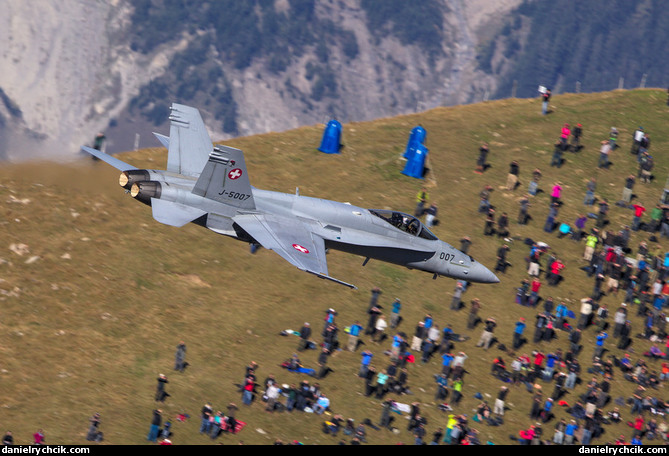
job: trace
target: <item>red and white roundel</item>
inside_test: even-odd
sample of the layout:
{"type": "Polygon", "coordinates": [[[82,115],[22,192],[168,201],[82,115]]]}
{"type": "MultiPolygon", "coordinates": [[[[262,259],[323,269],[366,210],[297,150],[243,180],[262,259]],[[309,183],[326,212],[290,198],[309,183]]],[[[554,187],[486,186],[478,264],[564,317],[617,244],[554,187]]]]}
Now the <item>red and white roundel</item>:
{"type": "Polygon", "coordinates": [[[227,177],[231,179],[234,180],[235,180],[242,176],[243,173],[241,169],[237,168],[230,170],[227,177]]]}
{"type": "Polygon", "coordinates": [[[297,250],[303,253],[308,254],[309,252],[310,251],[306,248],[298,244],[292,244],[292,247],[297,250]]]}

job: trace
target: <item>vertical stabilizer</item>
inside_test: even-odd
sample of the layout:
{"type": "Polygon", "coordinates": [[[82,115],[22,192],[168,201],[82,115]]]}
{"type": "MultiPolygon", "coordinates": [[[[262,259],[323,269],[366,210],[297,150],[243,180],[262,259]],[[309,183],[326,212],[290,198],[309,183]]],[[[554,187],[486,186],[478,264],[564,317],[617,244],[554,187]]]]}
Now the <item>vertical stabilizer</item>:
{"type": "Polygon", "coordinates": [[[207,162],[208,156],[213,147],[209,134],[198,110],[188,106],[173,103],[171,107],[171,113],[169,118],[171,122],[168,149],[167,171],[189,176],[196,176],[200,173],[207,162]]]}
{"type": "Polygon", "coordinates": [[[226,146],[216,146],[208,157],[208,159],[192,192],[197,195],[204,197],[229,205],[244,209],[255,209],[255,205],[252,190],[246,168],[244,156],[241,150],[226,146]]]}

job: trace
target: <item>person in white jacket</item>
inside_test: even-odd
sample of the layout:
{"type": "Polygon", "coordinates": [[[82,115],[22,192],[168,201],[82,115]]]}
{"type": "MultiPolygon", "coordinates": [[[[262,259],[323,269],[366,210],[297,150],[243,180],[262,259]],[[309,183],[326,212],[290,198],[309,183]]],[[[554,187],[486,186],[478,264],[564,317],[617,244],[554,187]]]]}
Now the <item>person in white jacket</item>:
{"type": "Polygon", "coordinates": [[[380,342],[384,339],[385,331],[388,325],[386,319],[384,315],[380,315],[377,320],[375,327],[375,331],[372,340],[376,342],[380,342]]]}
{"type": "Polygon", "coordinates": [[[590,323],[592,312],[592,300],[589,298],[585,298],[581,300],[580,316],[578,324],[578,329],[585,329],[590,323]]]}
{"type": "Polygon", "coordinates": [[[276,402],[278,398],[281,391],[276,383],[272,382],[268,387],[265,394],[267,398],[267,402],[266,411],[273,412],[275,408],[276,402]]]}

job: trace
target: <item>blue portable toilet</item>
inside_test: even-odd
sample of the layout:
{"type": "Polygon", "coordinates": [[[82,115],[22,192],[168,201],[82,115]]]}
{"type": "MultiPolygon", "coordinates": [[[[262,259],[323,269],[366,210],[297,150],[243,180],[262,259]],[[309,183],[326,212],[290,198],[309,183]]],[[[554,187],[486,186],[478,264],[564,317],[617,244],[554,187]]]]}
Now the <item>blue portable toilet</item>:
{"type": "Polygon", "coordinates": [[[407,159],[407,162],[404,169],[401,173],[408,176],[420,179],[424,178],[425,163],[428,153],[428,149],[422,144],[416,144],[413,155],[407,159]]]}
{"type": "Polygon", "coordinates": [[[341,136],[342,128],[341,123],[336,120],[332,120],[328,122],[324,131],[320,147],[318,149],[319,151],[330,154],[335,154],[340,152],[341,144],[341,136]]]}
{"type": "Polygon", "coordinates": [[[426,131],[421,125],[414,127],[411,131],[410,136],[403,157],[409,160],[412,155],[414,154],[417,144],[423,144],[425,140],[426,135],[426,131]]]}

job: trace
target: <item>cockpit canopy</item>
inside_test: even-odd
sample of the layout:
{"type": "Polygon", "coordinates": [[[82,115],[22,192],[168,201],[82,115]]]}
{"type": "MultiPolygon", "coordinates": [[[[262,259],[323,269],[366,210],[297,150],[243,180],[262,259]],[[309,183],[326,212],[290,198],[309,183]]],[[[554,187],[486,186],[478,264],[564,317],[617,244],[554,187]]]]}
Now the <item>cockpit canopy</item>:
{"type": "Polygon", "coordinates": [[[395,211],[370,209],[369,212],[404,232],[429,240],[439,240],[429,229],[425,227],[419,219],[413,216],[403,213],[395,211]]]}

